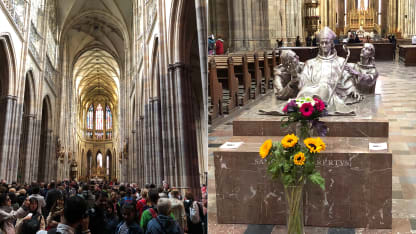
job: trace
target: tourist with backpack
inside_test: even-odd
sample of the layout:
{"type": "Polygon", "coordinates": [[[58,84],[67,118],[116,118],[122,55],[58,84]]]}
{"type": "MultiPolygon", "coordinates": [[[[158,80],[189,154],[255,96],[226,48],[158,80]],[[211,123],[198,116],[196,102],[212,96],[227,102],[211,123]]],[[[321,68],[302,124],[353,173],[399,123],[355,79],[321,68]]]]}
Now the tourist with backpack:
{"type": "Polygon", "coordinates": [[[179,226],[179,224],[170,216],[171,210],[171,201],[167,198],[160,198],[157,203],[157,207],[158,213],[157,217],[151,219],[147,226],[147,229],[146,234],[182,234],[183,232],[179,226]]]}
{"type": "Polygon", "coordinates": [[[125,204],[122,208],[121,210],[123,219],[124,220],[118,224],[116,234],[144,234],[144,232],[142,228],[135,222],[136,211],[135,206],[134,204],[125,204]]]}
{"type": "Polygon", "coordinates": [[[159,199],[159,194],[157,189],[150,189],[149,194],[148,192],[149,197],[147,201],[147,209],[144,210],[140,221],[140,225],[142,228],[142,229],[146,231],[147,229],[147,225],[151,219],[157,217],[157,212],[156,205],[159,199]]]}
{"type": "Polygon", "coordinates": [[[140,194],[141,198],[141,199],[138,200],[136,206],[138,222],[140,223],[141,217],[144,210],[147,209],[148,191],[147,189],[142,189],[140,194]]]}
{"type": "Polygon", "coordinates": [[[193,194],[191,192],[187,192],[185,195],[184,205],[186,213],[187,213],[187,219],[188,233],[191,234],[202,234],[203,232],[202,221],[201,217],[203,217],[203,211],[201,206],[198,202],[194,200],[193,194]]]}
{"type": "Polygon", "coordinates": [[[30,204],[29,207],[29,214],[25,217],[21,219],[18,220],[16,224],[16,234],[29,234],[33,233],[33,234],[40,230],[45,230],[45,221],[42,215],[38,210],[38,200],[33,197],[29,199],[30,204]]]}
{"type": "Polygon", "coordinates": [[[183,232],[187,232],[187,218],[183,202],[180,198],[180,193],[177,189],[173,189],[170,194],[171,194],[171,198],[169,198],[171,202],[171,211],[174,216],[176,221],[177,221],[183,232]]]}

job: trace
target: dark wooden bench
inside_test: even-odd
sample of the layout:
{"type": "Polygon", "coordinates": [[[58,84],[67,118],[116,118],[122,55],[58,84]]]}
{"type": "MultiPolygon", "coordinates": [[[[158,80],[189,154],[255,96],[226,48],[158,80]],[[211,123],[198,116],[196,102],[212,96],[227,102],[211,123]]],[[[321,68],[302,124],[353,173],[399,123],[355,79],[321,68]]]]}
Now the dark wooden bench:
{"type": "Polygon", "coordinates": [[[232,57],[233,62],[235,75],[238,79],[239,84],[238,87],[238,104],[242,106],[248,103],[250,98],[251,82],[251,76],[248,70],[248,60],[246,55],[244,54],[236,54],[232,55],[232,57]]]}
{"type": "Polygon", "coordinates": [[[217,75],[217,69],[215,60],[214,56],[210,56],[209,59],[209,94],[208,100],[209,106],[208,105],[209,111],[209,123],[212,123],[212,120],[223,114],[222,113],[223,94],[223,90],[222,85],[218,80],[217,75]]]}

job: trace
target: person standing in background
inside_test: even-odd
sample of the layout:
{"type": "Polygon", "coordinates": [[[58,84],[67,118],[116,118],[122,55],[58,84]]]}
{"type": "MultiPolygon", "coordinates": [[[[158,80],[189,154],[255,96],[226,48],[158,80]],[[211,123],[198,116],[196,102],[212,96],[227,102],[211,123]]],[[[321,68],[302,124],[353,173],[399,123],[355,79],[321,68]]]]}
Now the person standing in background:
{"type": "Polygon", "coordinates": [[[215,44],[216,50],[216,54],[219,55],[224,54],[224,42],[221,35],[217,35],[217,38],[219,39],[217,39],[215,44]]]}

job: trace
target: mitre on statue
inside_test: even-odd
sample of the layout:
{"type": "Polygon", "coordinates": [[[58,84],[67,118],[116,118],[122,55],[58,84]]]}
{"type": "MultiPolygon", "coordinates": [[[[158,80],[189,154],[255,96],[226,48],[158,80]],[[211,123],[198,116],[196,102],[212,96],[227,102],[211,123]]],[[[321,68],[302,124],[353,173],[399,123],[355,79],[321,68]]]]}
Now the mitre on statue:
{"type": "Polygon", "coordinates": [[[328,27],[326,26],[320,31],[319,38],[320,39],[325,39],[334,40],[336,38],[336,34],[328,27]]]}

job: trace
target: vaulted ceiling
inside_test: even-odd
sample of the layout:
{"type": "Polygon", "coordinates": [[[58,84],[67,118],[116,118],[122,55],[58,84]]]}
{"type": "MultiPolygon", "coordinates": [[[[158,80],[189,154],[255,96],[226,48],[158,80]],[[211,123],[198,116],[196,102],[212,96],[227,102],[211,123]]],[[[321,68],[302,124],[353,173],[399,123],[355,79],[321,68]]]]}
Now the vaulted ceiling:
{"type": "Polygon", "coordinates": [[[64,1],[57,1],[57,16],[58,26],[61,30],[61,43],[62,47],[67,53],[68,62],[72,70],[72,74],[75,84],[74,88],[80,105],[80,110],[87,109],[90,104],[94,102],[104,102],[109,104],[115,110],[119,100],[119,83],[122,78],[123,69],[126,57],[126,47],[128,46],[132,28],[133,8],[132,0],[66,0],[64,1]]]}

